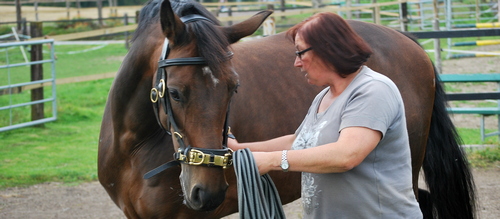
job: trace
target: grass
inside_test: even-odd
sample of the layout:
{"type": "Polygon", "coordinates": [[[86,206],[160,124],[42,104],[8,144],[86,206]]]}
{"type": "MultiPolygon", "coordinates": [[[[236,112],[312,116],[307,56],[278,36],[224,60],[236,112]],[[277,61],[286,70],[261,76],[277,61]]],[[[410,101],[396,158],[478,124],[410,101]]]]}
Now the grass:
{"type": "MultiPolygon", "coordinates": [[[[97,180],[97,148],[100,126],[104,105],[113,79],[101,80],[62,85],[57,85],[58,111],[58,121],[44,124],[44,127],[29,127],[0,133],[0,189],[15,186],[26,186],[51,181],[74,183],[97,180]]],[[[98,45],[63,45],[56,45],[58,59],[56,63],[57,78],[63,78],[104,73],[118,71],[122,58],[126,52],[123,44],[111,44],[95,50],[98,45]],[[81,53],[72,53],[77,50],[81,53]]],[[[474,166],[489,166],[498,164],[500,157],[499,146],[490,149],[470,152],[469,157],[474,166]]],[[[479,130],[459,128],[458,130],[465,144],[488,144],[499,145],[498,138],[494,137],[487,138],[485,143],[480,141],[479,130]]],[[[26,67],[0,71],[0,84],[8,80],[22,82],[28,80],[29,71],[26,67]]],[[[11,61],[23,62],[23,58],[18,49],[8,50],[8,56],[11,61]]],[[[19,110],[18,117],[22,120],[29,116],[29,108],[19,110]]],[[[29,92],[14,95],[13,100],[20,100],[29,98],[29,92]]],[[[310,15],[302,15],[294,18],[287,18],[286,22],[295,23],[310,15]]],[[[7,103],[7,96],[3,95],[0,99],[0,107],[7,103]]],[[[6,60],[7,55],[2,56],[3,52],[0,56],[0,62],[6,60]]],[[[5,115],[0,114],[0,121],[4,120],[5,115]]],[[[50,113],[50,107],[46,107],[46,111],[50,113]]],[[[50,96],[50,91],[45,94],[50,96]]]]}
{"type": "MultiPolygon", "coordinates": [[[[460,136],[465,145],[500,145],[499,140],[499,138],[495,136],[487,137],[484,142],[481,139],[480,135],[480,131],[479,129],[467,128],[459,128],[461,127],[457,128],[458,133],[460,136]]],[[[486,129],[485,132],[488,133],[494,132],[496,130],[492,130],[486,129]]]]}
{"type": "Polygon", "coordinates": [[[105,79],[96,81],[62,85],[58,87],[59,117],[56,122],[46,123],[43,128],[29,127],[0,133],[1,144],[0,149],[0,188],[22,185],[28,185],[51,181],[67,182],[96,180],[97,146],[101,120],[106,98],[112,79],[105,79]]]}
{"type": "MultiPolygon", "coordinates": [[[[116,72],[120,65],[122,58],[127,52],[123,44],[110,44],[106,45],[55,45],[57,57],[56,66],[56,79],[81,76],[112,72],[116,72]]],[[[0,86],[9,84],[21,83],[30,81],[30,68],[22,66],[10,69],[0,69],[0,86]]],[[[10,112],[7,110],[0,111],[0,126],[5,126],[11,123],[11,114],[14,120],[13,124],[30,121],[30,106],[15,108],[10,112]]],[[[60,88],[65,86],[58,86],[57,97],[58,95],[58,105],[69,102],[80,101],[94,101],[93,98],[81,99],[82,95],[86,95],[88,91],[84,92],[80,95],[71,91],[61,90],[60,88]],[[69,93],[73,94],[70,98],[66,99],[59,98],[69,93]]],[[[14,104],[29,102],[31,96],[30,92],[23,92],[23,93],[12,95],[0,95],[0,106],[8,106],[9,103],[14,104]]],[[[17,47],[0,54],[0,64],[11,63],[20,63],[24,62],[21,52],[17,47]]],[[[44,76],[46,79],[51,77],[51,64],[44,64],[44,76]]],[[[45,111],[47,116],[51,116],[52,107],[51,103],[45,103],[45,111]]],[[[51,89],[48,87],[43,91],[46,99],[52,97],[51,89]]],[[[49,54],[44,54],[45,58],[49,54]]]]}
{"type": "Polygon", "coordinates": [[[473,167],[485,168],[496,167],[500,167],[500,146],[495,146],[497,147],[493,147],[480,150],[474,151],[469,152],[468,155],[469,161],[473,167]]]}
{"type": "MultiPolygon", "coordinates": [[[[48,123],[42,128],[31,127],[0,133],[1,144],[0,149],[0,189],[15,186],[26,186],[51,181],[71,183],[97,180],[97,148],[100,125],[103,109],[112,79],[61,85],[57,88],[59,104],[58,109],[59,117],[56,122],[48,123]]],[[[481,151],[474,151],[468,154],[473,166],[485,167],[497,164],[500,159],[500,147],[494,148],[481,151]]],[[[479,130],[459,128],[459,133],[466,144],[482,144],[479,135],[479,130]]],[[[489,137],[484,143],[498,145],[498,137],[489,137]]]]}
{"type": "MultiPolygon", "coordinates": [[[[44,124],[44,127],[29,127],[0,133],[0,189],[15,186],[25,186],[50,181],[54,181],[70,183],[97,180],[97,145],[102,115],[112,79],[104,79],[95,81],[66,84],[57,86],[58,121],[44,124]]],[[[62,78],[104,73],[116,71],[121,63],[121,59],[127,52],[122,44],[111,44],[97,50],[74,54],[68,51],[82,51],[89,48],[88,46],[55,46],[58,53],[58,59],[56,64],[57,78],[62,78]]],[[[20,94],[8,95],[0,95],[0,103],[3,107],[9,99],[29,99],[30,93],[26,91],[20,94]]],[[[12,80],[21,81],[26,80],[25,75],[29,74],[29,70],[19,68],[10,72],[12,80]]],[[[15,119],[24,120],[29,120],[29,107],[18,109],[15,119]]],[[[9,72],[1,71],[0,82],[5,75],[9,72]]],[[[6,119],[5,114],[1,114],[0,122],[6,119]]],[[[50,112],[50,105],[46,107],[45,112],[50,112]]],[[[50,89],[46,89],[46,95],[50,95],[50,89]]],[[[16,56],[10,56],[11,62],[16,56]]]]}
{"type": "MultiPolygon", "coordinates": [[[[122,58],[127,52],[123,44],[103,44],[101,45],[56,45],[55,48],[57,58],[56,63],[56,74],[58,79],[63,78],[96,74],[100,73],[115,72],[120,66],[122,58]]],[[[19,83],[29,81],[29,74],[30,68],[25,66],[8,69],[0,69],[0,85],[5,85],[9,79],[12,83],[19,83]]],[[[25,62],[20,49],[16,48],[11,48],[0,54],[0,65],[20,63],[25,62]]],[[[44,74],[45,78],[50,78],[51,71],[50,64],[44,64],[44,74]]],[[[44,59],[49,59],[48,47],[44,47],[44,59]]],[[[29,58],[29,47],[25,49],[29,58]]]]}

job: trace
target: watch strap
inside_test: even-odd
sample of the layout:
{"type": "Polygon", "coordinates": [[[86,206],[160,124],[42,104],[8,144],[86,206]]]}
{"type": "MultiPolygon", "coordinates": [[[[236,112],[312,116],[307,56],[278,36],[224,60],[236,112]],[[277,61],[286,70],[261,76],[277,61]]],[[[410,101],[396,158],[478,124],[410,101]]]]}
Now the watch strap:
{"type": "Polygon", "coordinates": [[[287,154],[288,150],[283,150],[282,153],[281,165],[280,165],[281,167],[284,172],[287,172],[289,168],[289,164],[287,158],[287,154]]]}

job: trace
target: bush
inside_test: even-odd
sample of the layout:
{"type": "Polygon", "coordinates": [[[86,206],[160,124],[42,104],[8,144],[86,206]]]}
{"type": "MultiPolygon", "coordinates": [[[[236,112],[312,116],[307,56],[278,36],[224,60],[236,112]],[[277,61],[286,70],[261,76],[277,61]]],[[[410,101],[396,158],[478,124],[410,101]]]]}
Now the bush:
{"type": "Polygon", "coordinates": [[[1,26],[0,27],[0,35],[4,35],[7,34],[12,33],[11,26],[5,25],[1,26]]]}
{"type": "Polygon", "coordinates": [[[76,32],[84,30],[91,30],[97,28],[97,25],[93,24],[92,20],[88,18],[76,17],[74,17],[74,18],[70,20],[66,20],[65,18],[58,19],[58,21],[56,24],[56,28],[61,29],[69,30],[71,32],[76,32]]]}

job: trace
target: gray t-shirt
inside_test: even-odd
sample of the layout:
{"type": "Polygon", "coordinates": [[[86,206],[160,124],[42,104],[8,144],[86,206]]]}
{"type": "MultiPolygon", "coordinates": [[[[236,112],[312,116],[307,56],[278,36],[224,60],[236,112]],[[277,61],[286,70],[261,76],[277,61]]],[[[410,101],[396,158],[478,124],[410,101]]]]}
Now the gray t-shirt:
{"type": "Polygon", "coordinates": [[[325,89],[318,94],[312,104],[304,120],[296,132],[296,138],[291,149],[296,150],[337,142],[341,130],[347,127],[365,127],[382,132],[383,137],[376,148],[365,158],[361,164],[346,172],[322,174],[302,173],[302,196],[304,212],[304,218],[344,218],[348,219],[379,218],[423,218],[412,189],[412,176],[410,150],[404,110],[403,100],[395,84],[387,77],[364,66],[360,72],[341,95],[340,94],[327,110],[321,113],[317,113],[321,101],[329,88],[325,89]]]}

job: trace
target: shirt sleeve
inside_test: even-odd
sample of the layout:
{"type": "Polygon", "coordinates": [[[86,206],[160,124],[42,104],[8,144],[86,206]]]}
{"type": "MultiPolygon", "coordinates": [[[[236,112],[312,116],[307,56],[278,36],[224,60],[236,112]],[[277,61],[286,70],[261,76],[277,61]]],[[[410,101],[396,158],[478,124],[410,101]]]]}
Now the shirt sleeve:
{"type": "Polygon", "coordinates": [[[341,115],[342,120],[338,131],[348,127],[364,127],[381,132],[383,137],[400,112],[402,101],[397,93],[399,93],[395,85],[379,80],[371,80],[359,86],[350,96],[341,115]]]}

